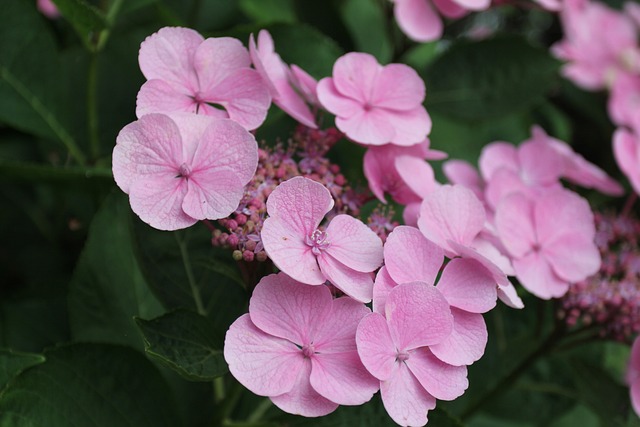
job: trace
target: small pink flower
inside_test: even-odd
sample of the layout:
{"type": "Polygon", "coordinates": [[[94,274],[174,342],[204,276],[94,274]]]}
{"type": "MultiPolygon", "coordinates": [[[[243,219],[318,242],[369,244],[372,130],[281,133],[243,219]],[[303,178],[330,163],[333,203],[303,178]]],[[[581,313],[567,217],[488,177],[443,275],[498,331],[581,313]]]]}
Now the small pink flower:
{"type": "Polygon", "coordinates": [[[404,146],[418,144],[426,138],[431,128],[431,120],[422,104],[425,97],[425,85],[414,69],[402,64],[380,65],[372,55],[363,53],[348,53],[337,60],[333,68],[333,77],[325,78],[318,83],[318,97],[322,105],[330,112],[336,115],[336,126],[353,141],[369,145],[383,145],[389,143],[404,146]]]}
{"type": "Polygon", "coordinates": [[[453,328],[453,318],[446,300],[435,287],[418,282],[400,284],[390,292],[385,307],[384,316],[379,313],[371,313],[362,319],[356,333],[357,350],[364,365],[370,373],[380,381],[380,389],[384,407],[395,422],[403,426],[424,426],[427,422],[427,412],[435,408],[436,399],[453,400],[463,394],[468,386],[466,366],[452,366],[439,360],[431,351],[431,346],[438,345],[448,338],[453,328]]]}
{"type": "Polygon", "coordinates": [[[249,130],[257,129],[265,119],[271,100],[269,90],[256,70],[250,68],[251,62],[248,51],[237,39],[226,37],[205,39],[197,32],[188,28],[165,27],[147,38],[141,45],[139,56],[140,68],[147,80],[138,93],[136,113],[138,117],[151,113],[187,112],[223,118],[230,118],[249,130]]]}
{"type": "Polygon", "coordinates": [[[333,411],[340,405],[359,405],[369,401],[378,388],[378,382],[367,372],[358,356],[355,339],[357,325],[371,310],[347,296],[333,300],[329,289],[325,286],[306,286],[281,273],[264,277],[256,287],[250,300],[249,313],[242,316],[233,323],[226,335],[224,353],[230,371],[237,380],[255,394],[270,397],[273,403],[284,411],[309,417],[323,416],[333,411]]]}
{"type": "Polygon", "coordinates": [[[635,192],[640,194],[640,140],[636,134],[624,128],[620,128],[614,133],[613,142],[613,147],[614,155],[619,167],[629,180],[635,192]]]}
{"type": "Polygon", "coordinates": [[[630,358],[627,373],[627,382],[630,388],[630,395],[632,406],[637,415],[640,416],[640,336],[635,339],[635,340],[632,346],[630,358]]]}
{"type": "Polygon", "coordinates": [[[500,238],[513,261],[513,267],[519,280],[526,289],[543,299],[562,296],[567,292],[570,283],[578,282],[597,272],[600,267],[601,260],[599,252],[594,242],[595,233],[594,218],[587,201],[571,191],[562,189],[548,193],[536,199],[529,199],[524,194],[515,193],[508,196],[500,202],[496,211],[495,224],[500,238]]]}
{"type": "Polygon", "coordinates": [[[166,115],[162,114],[149,114],[126,126],[119,133],[113,153],[113,172],[116,183],[129,197],[132,209],[143,220],[155,228],[163,230],[174,230],[184,228],[204,219],[219,219],[227,216],[235,210],[243,195],[244,185],[252,178],[257,166],[257,145],[254,137],[241,126],[230,120],[187,114],[166,115]]]}
{"type": "Polygon", "coordinates": [[[60,13],[57,7],[52,0],[37,0],[37,7],[39,11],[49,19],[54,19],[59,17],[60,13]]]}
{"type": "Polygon", "coordinates": [[[325,229],[320,228],[320,223],[326,214],[332,209],[334,202],[329,191],[322,185],[308,178],[296,177],[280,184],[271,194],[267,200],[267,211],[270,217],[265,220],[261,233],[263,244],[268,255],[279,269],[296,280],[311,285],[322,285],[328,280],[343,292],[361,302],[371,302],[373,282],[372,273],[382,262],[382,243],[379,237],[362,222],[348,215],[336,215],[325,229]]]}
{"type": "MultiPolygon", "coordinates": [[[[277,105],[284,111],[300,123],[311,128],[317,128],[314,116],[302,96],[292,87],[292,83],[298,81],[289,68],[275,51],[273,39],[267,30],[261,30],[258,35],[257,47],[252,33],[250,38],[249,49],[251,59],[256,69],[269,87],[273,101],[277,105]]],[[[297,75],[301,77],[305,83],[309,84],[308,78],[312,78],[297,67],[297,75]]]]}

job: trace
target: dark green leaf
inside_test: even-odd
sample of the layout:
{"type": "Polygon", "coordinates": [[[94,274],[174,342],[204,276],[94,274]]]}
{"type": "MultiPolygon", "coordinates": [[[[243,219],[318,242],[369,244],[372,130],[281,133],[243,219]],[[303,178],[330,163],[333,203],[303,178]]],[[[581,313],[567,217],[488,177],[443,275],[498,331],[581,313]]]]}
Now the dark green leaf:
{"type": "Polygon", "coordinates": [[[162,307],[149,290],[137,264],[132,245],[130,222],[130,210],[126,196],[118,192],[113,194],[107,198],[91,224],[87,242],[78,262],[69,290],[69,313],[73,336],[80,340],[98,340],[141,347],[137,328],[132,316],[154,317],[162,313],[162,307]]]}
{"type": "Polygon", "coordinates": [[[428,67],[425,78],[428,95],[426,99],[428,110],[467,120],[474,120],[498,116],[524,110],[541,101],[556,81],[559,63],[551,57],[548,51],[532,46],[522,38],[497,38],[478,42],[465,41],[455,44],[428,67]]]}
{"type": "Polygon", "coordinates": [[[356,50],[372,54],[382,63],[386,63],[390,61],[393,53],[387,26],[387,22],[381,2],[376,0],[345,0],[339,3],[340,7],[340,14],[342,19],[353,38],[356,50]]]}
{"type": "Polygon", "coordinates": [[[222,353],[223,337],[215,333],[214,326],[207,318],[188,310],[178,310],[151,320],[135,319],[144,337],[146,353],[155,360],[177,372],[186,379],[193,381],[209,381],[226,373],[228,369],[222,353]]]}
{"type": "Polygon", "coordinates": [[[38,354],[14,352],[14,351],[7,349],[0,349],[0,390],[2,390],[7,383],[15,376],[28,367],[43,363],[45,360],[44,356],[38,354]]]}
{"type": "Polygon", "coordinates": [[[75,167],[76,166],[64,167],[59,167],[39,164],[8,161],[0,159],[0,177],[15,179],[23,181],[48,182],[71,182],[75,184],[86,183],[90,180],[95,184],[99,183],[113,185],[113,177],[111,169],[107,168],[75,167]]]}
{"type": "Polygon", "coordinates": [[[99,32],[107,27],[107,21],[102,12],[84,0],[53,0],[61,14],[70,22],[87,48],[93,50],[97,44],[99,32]]]}
{"type": "Polygon", "coordinates": [[[264,25],[275,23],[295,23],[297,19],[296,16],[293,3],[296,0],[240,0],[239,4],[242,11],[255,22],[264,25]]]}
{"type": "Polygon", "coordinates": [[[0,427],[46,426],[53,427],[67,427],[71,426],[94,427],[132,426],[141,427],[175,427],[178,423],[169,389],[159,373],[149,361],[139,353],[129,348],[103,344],[74,344],[53,349],[45,353],[46,361],[24,371],[12,381],[0,397],[0,427]]]}

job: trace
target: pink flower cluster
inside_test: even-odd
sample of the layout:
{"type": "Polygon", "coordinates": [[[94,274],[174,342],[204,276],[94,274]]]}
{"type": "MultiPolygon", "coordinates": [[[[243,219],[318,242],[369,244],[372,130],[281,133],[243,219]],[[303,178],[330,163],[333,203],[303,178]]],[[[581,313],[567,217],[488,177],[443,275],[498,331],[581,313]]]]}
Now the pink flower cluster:
{"type": "Polygon", "coordinates": [[[602,258],[602,265],[598,273],[571,286],[568,293],[562,298],[559,315],[571,326],[578,324],[598,326],[602,336],[623,342],[630,342],[634,336],[640,334],[640,277],[640,223],[637,219],[609,214],[596,214],[596,242],[602,258]]]}

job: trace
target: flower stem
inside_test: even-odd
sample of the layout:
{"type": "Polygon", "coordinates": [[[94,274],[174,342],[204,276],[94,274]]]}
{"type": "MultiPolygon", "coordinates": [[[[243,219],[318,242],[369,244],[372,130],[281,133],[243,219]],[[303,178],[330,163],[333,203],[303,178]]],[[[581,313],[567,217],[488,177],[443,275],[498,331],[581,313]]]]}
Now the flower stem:
{"type": "Polygon", "coordinates": [[[98,112],[97,93],[98,69],[98,55],[96,51],[91,54],[89,65],[87,85],[87,119],[91,156],[94,160],[100,157],[100,150],[98,112]]]}
{"type": "Polygon", "coordinates": [[[247,422],[252,423],[260,420],[262,417],[267,411],[271,406],[272,404],[271,400],[269,398],[265,398],[256,408],[252,413],[247,419],[247,422]]]}
{"type": "Polygon", "coordinates": [[[203,304],[199,289],[196,285],[185,241],[180,237],[178,232],[174,233],[175,238],[180,250],[181,256],[191,291],[197,311],[201,315],[206,316],[207,314],[206,310],[203,304]]]}

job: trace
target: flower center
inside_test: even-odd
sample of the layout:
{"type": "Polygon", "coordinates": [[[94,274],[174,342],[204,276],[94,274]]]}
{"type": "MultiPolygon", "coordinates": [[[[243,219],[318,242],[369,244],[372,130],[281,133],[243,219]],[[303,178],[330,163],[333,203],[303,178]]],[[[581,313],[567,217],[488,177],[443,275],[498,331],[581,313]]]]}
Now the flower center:
{"type": "Polygon", "coordinates": [[[403,362],[409,359],[410,356],[408,352],[397,352],[396,357],[396,361],[403,362]]]}
{"type": "Polygon", "coordinates": [[[326,232],[319,229],[317,229],[310,235],[305,238],[305,243],[312,248],[312,253],[317,256],[320,255],[321,251],[327,249],[331,243],[328,240],[328,236],[326,232]]]}
{"type": "Polygon", "coordinates": [[[177,177],[175,178],[187,178],[191,175],[191,170],[190,166],[185,163],[183,163],[179,168],[177,177]]]}
{"type": "Polygon", "coordinates": [[[315,350],[313,344],[310,344],[302,347],[302,352],[305,358],[310,358],[315,354],[315,350]]]}

